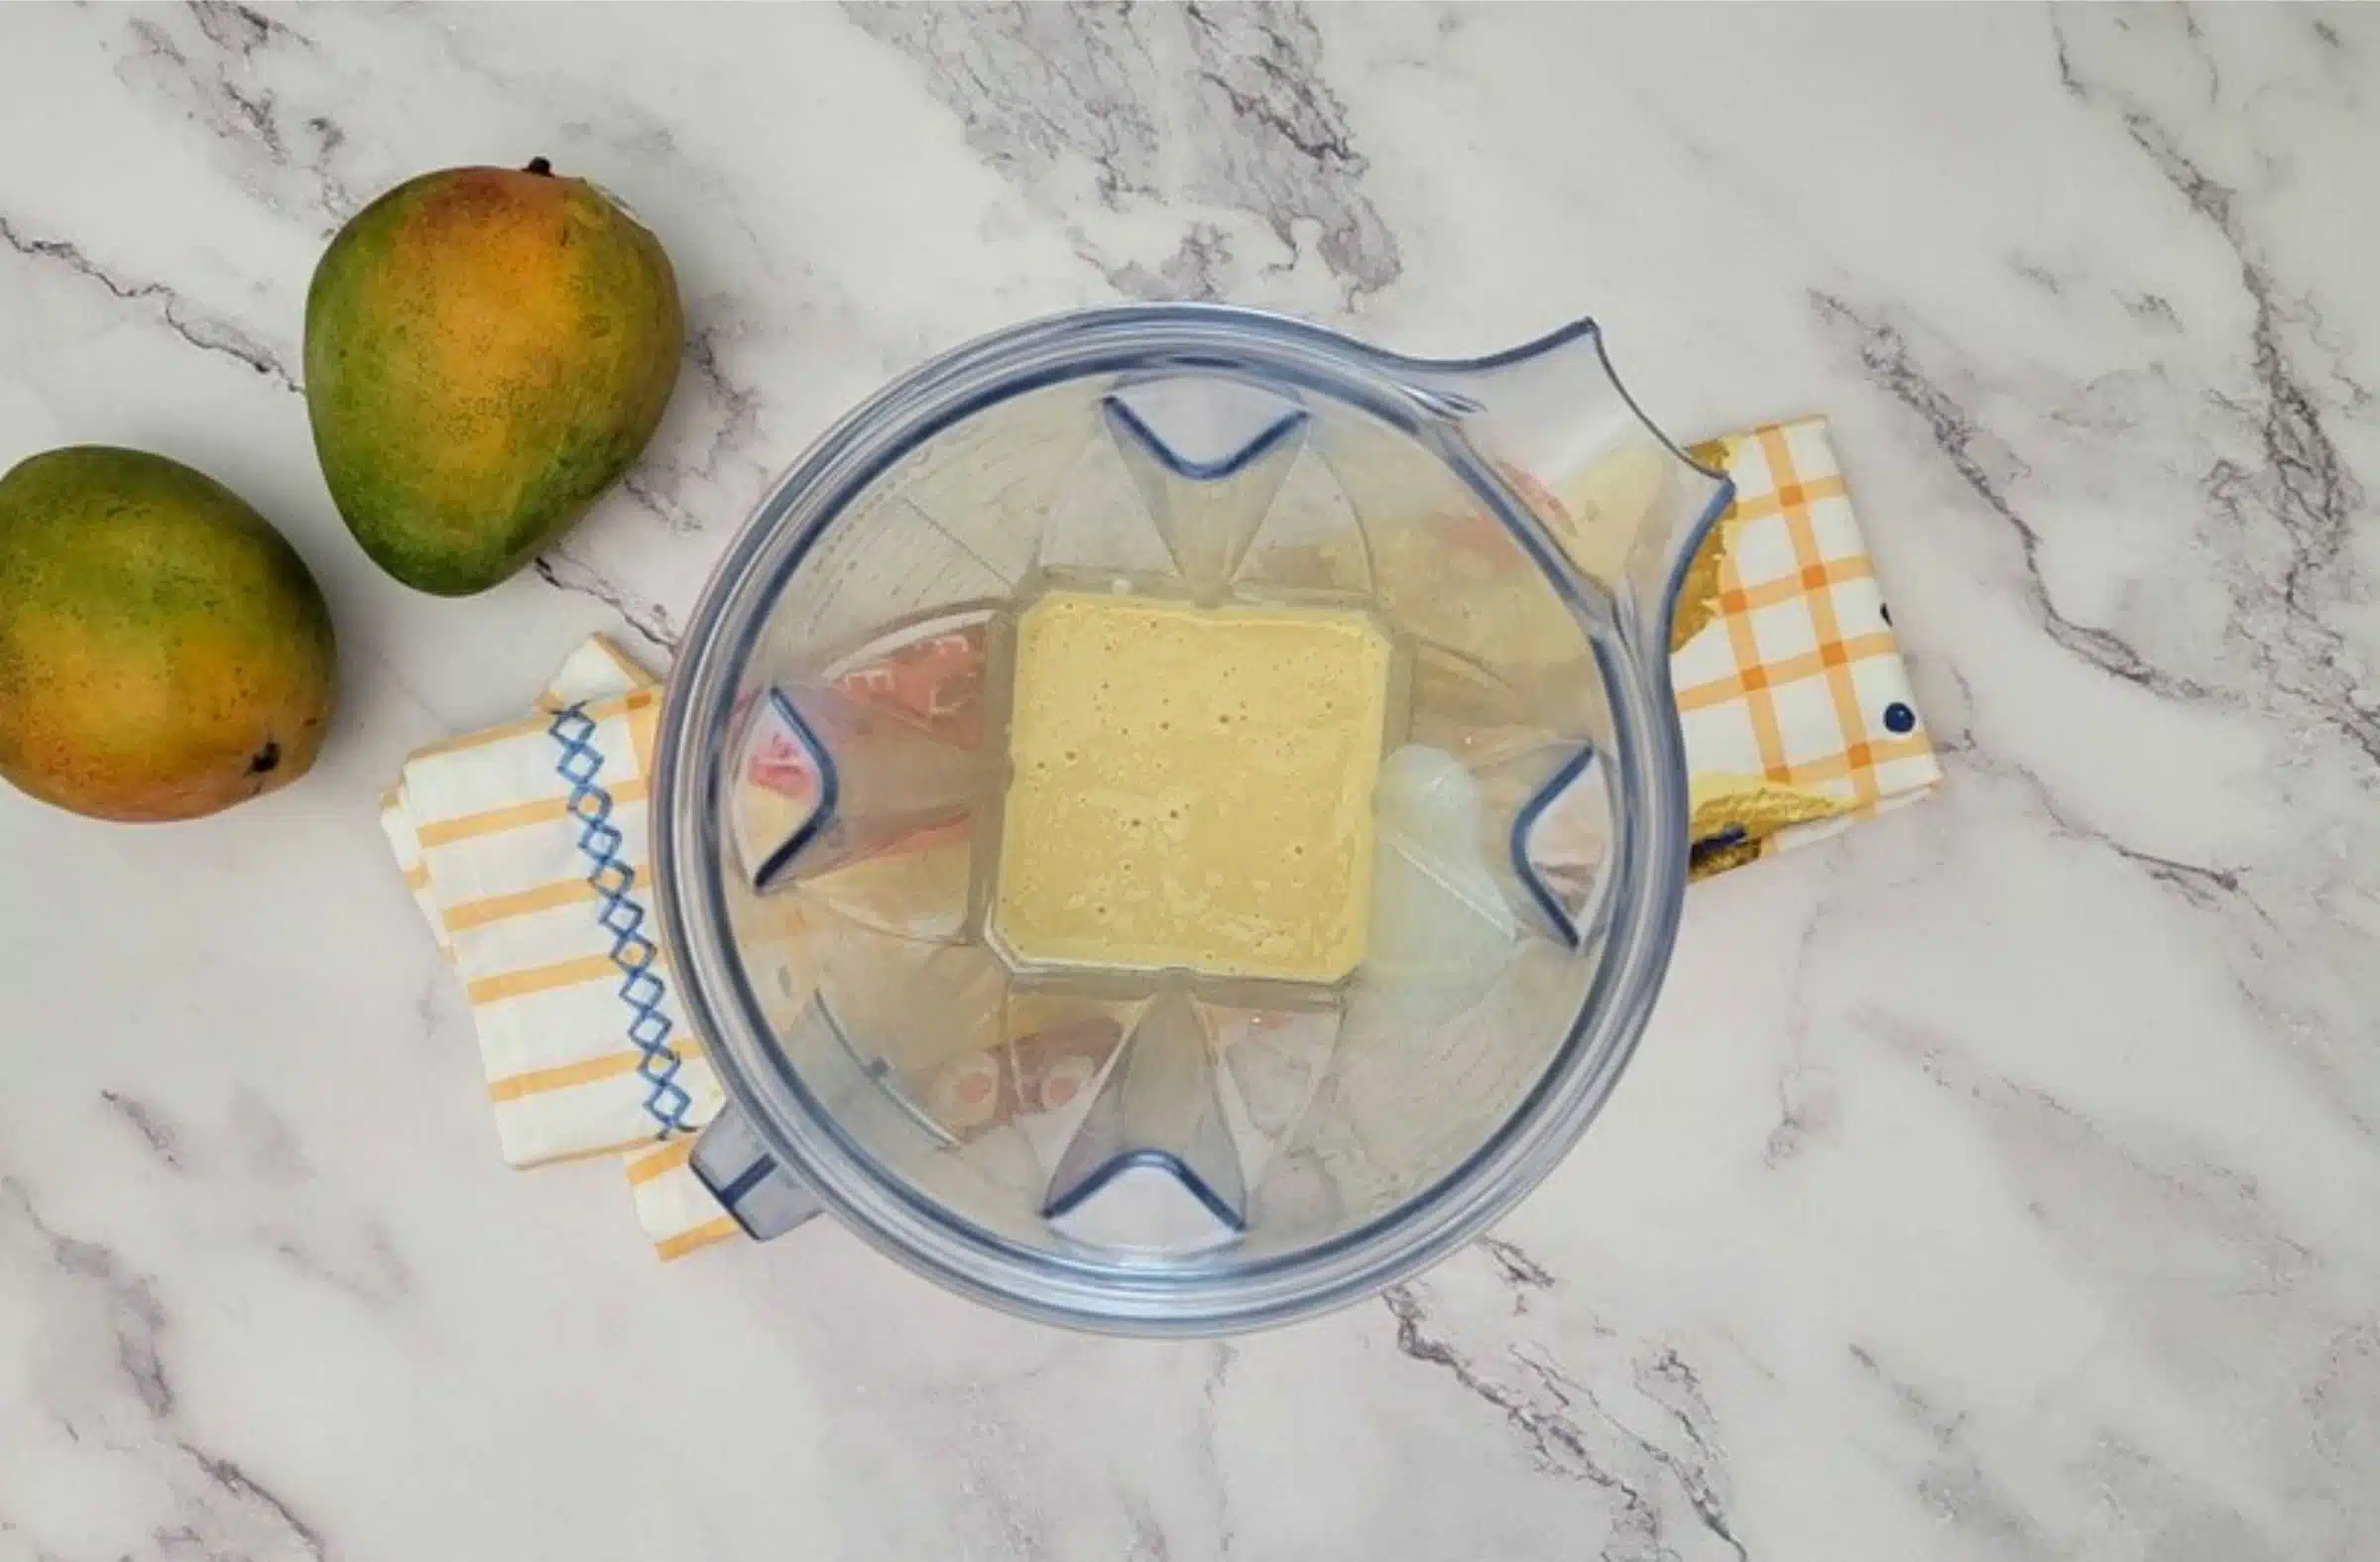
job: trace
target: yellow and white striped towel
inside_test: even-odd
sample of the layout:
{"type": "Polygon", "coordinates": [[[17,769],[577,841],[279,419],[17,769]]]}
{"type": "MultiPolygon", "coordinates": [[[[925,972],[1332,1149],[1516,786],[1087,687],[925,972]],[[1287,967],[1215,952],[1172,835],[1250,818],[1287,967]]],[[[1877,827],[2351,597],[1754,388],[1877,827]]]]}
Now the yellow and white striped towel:
{"type": "Polygon", "coordinates": [[[732,1235],[738,1230],[685,1165],[693,1134],[719,1110],[722,1091],[678,1008],[652,918],[647,800],[660,688],[651,676],[598,637],[570,656],[526,720],[436,745],[413,756],[383,804],[382,821],[407,882],[468,994],[503,1154],[517,1168],[609,1153],[624,1153],[638,1218],[664,1260],[732,1235]]]}

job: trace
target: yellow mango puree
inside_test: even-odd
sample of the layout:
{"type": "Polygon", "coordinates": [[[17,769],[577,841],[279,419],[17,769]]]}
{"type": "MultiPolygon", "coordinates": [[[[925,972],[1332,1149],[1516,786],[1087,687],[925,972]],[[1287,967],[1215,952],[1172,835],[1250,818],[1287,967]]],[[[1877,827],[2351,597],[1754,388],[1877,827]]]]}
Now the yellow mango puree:
{"type": "Polygon", "coordinates": [[[1126,595],[1055,591],[1019,618],[1009,744],[1013,776],[1007,791],[993,928],[1021,960],[1181,969],[1213,975],[1330,983],[1348,974],[1363,957],[1368,931],[1373,842],[1372,791],[1381,757],[1392,654],[1385,638],[1360,613],[1278,607],[1203,608],[1126,595]]]}

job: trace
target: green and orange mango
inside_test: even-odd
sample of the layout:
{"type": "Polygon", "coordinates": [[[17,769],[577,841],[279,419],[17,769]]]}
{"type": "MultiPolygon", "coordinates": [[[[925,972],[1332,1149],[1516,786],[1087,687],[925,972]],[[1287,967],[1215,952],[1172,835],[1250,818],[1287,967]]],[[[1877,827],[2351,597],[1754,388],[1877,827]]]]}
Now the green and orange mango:
{"type": "Polygon", "coordinates": [[[304,338],[305,395],[317,452],[334,504],[367,553],[399,581],[441,596],[480,592],[509,576],[577,519],[633,464],[658,425],[675,381],[685,330],[671,265],[659,242],[590,182],[557,176],[540,159],[522,171],[470,167],[420,176],[379,197],[342,228],[319,263],[307,296],[304,338]]]}
{"type": "Polygon", "coordinates": [[[312,766],[327,730],[336,679],[333,633],[325,601],[296,549],[242,499],[200,472],[160,455],[86,445],[34,456],[0,477],[0,777],[39,799],[87,815],[115,820],[172,820],[210,813],[295,781],[312,766]]]}

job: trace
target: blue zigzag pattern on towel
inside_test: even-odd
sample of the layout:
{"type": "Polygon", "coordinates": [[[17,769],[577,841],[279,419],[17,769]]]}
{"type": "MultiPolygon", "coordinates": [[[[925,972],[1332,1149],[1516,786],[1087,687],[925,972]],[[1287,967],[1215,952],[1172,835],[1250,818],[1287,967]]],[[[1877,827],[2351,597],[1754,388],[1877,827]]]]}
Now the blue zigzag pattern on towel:
{"type": "Polygon", "coordinates": [[[667,989],[654,969],[658,947],[641,931],[647,912],[634,897],[636,871],[619,856],[623,835],[611,821],[614,798],[597,781],[605,758],[590,742],[598,726],[577,703],[556,713],[547,730],[562,750],[554,768],[570,787],[565,807],[579,825],[578,848],[593,865],[586,880],[599,899],[598,922],[613,936],[610,960],[623,974],[617,993],[634,1014],[626,1033],[642,1054],[637,1071],[649,1086],[645,1109],[659,1125],[659,1139],[684,1131],[692,1097],[676,1080],[683,1058],[668,1042],[674,1022],[658,1009],[667,989]]]}

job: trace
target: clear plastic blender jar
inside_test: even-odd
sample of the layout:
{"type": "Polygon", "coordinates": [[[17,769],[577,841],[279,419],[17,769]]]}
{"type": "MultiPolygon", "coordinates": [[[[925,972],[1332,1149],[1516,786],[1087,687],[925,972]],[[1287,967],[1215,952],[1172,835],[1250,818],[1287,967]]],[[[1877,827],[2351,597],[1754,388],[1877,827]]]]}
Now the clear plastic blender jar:
{"type": "Polygon", "coordinates": [[[923,366],[848,416],[776,486],[726,557],[694,615],[666,700],[654,789],[655,880],[678,994],[731,1097],[693,1153],[696,1171],[754,1236],[772,1237],[822,1209],[932,1279],[1019,1313],[1083,1328],[1177,1335],[1265,1325],[1342,1303],[1404,1277],[1475,1234],[1547,1173],[1606,1100],[1643,1027],[1672,946],[1685,882],[1687,783],[1666,669],[1669,610],[1687,558],[1730,494],[1635,411],[1588,321],[1500,357],[1452,364],[1395,358],[1317,327],[1245,310],[1170,304],[1081,312],[1007,330],[923,366]],[[1185,615],[1325,615],[1376,636],[1386,667],[1353,968],[1282,973],[1211,961],[1060,958],[1004,933],[1001,889],[1015,758],[1020,629],[1056,601],[1163,603],[1185,615]]]}

